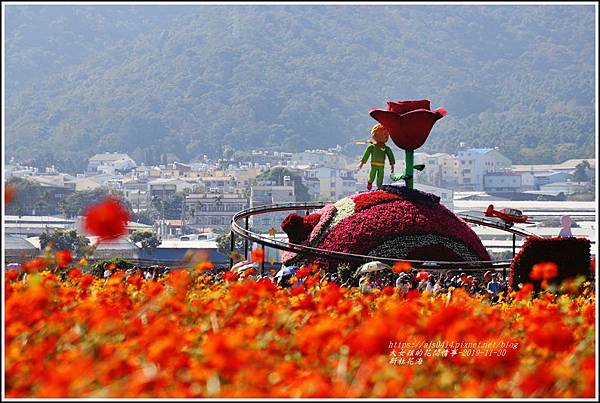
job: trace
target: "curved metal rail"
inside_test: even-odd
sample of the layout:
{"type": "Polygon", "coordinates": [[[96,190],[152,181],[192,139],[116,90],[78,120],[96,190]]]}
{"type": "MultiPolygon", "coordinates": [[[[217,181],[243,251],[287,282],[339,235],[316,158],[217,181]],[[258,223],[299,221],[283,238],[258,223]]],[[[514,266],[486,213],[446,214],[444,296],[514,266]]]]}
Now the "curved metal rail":
{"type": "MultiPolygon", "coordinates": [[[[231,224],[232,233],[239,235],[244,239],[277,249],[331,259],[361,262],[376,260],[392,264],[401,261],[410,263],[414,267],[433,269],[453,269],[460,268],[464,270],[480,270],[484,268],[506,268],[510,266],[511,260],[467,261],[463,262],[447,261],[434,261],[412,260],[348,253],[318,248],[282,241],[256,233],[240,226],[237,222],[242,219],[247,219],[252,216],[279,211],[303,210],[307,211],[321,208],[329,203],[319,202],[307,203],[285,203],[262,206],[245,209],[237,213],[232,217],[231,224]]],[[[495,228],[512,233],[513,237],[517,235],[523,237],[530,236],[533,234],[514,228],[507,228],[488,220],[483,220],[470,216],[460,216],[464,221],[495,228]]],[[[231,241],[233,246],[233,235],[231,241]]]]}

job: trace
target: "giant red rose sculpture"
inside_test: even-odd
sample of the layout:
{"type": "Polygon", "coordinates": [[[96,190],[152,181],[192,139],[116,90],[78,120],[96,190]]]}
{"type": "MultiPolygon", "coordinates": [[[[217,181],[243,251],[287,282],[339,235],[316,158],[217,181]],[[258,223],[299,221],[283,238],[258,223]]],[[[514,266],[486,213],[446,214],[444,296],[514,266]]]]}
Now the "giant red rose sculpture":
{"type": "Polygon", "coordinates": [[[417,101],[409,101],[387,102],[388,106],[388,110],[380,109],[371,109],[369,112],[372,117],[383,125],[388,132],[394,143],[400,148],[406,150],[414,150],[422,146],[428,137],[434,124],[448,113],[444,108],[439,108],[435,110],[430,110],[430,100],[419,100],[417,101]]]}

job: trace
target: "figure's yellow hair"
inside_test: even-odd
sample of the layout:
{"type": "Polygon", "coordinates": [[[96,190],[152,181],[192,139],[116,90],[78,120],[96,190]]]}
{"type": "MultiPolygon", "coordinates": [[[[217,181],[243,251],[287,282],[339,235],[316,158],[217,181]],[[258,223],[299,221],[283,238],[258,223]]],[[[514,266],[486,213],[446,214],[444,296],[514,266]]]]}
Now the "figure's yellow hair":
{"type": "Polygon", "coordinates": [[[377,143],[384,144],[388,141],[389,137],[389,135],[386,129],[379,123],[378,123],[372,127],[371,132],[371,141],[373,144],[377,143]]]}

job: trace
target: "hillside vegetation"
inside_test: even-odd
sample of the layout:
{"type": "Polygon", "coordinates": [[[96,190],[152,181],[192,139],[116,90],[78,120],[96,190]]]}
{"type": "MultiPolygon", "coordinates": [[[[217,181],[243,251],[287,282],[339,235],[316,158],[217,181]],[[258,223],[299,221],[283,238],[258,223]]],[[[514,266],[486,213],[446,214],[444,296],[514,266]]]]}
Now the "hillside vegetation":
{"type": "Polygon", "coordinates": [[[454,152],[461,141],[472,147],[496,146],[515,163],[544,163],[594,156],[594,39],[595,31],[593,6],[184,6],[24,7],[7,6],[6,48],[7,68],[6,140],[8,157],[29,158],[40,164],[50,161],[63,167],[80,167],[88,156],[101,151],[127,151],[139,162],[148,162],[159,153],[172,153],[187,161],[204,154],[218,158],[226,145],[239,150],[262,148],[292,151],[341,144],[348,153],[359,154],[353,140],[366,138],[374,121],[368,114],[369,107],[384,107],[386,100],[431,98],[433,107],[447,107],[449,115],[438,123],[423,150],[454,152]]]}

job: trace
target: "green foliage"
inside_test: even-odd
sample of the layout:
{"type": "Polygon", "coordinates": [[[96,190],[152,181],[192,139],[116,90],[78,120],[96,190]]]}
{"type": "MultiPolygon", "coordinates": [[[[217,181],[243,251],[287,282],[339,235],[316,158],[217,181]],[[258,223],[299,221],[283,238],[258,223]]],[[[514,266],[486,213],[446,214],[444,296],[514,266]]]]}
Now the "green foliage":
{"type": "Polygon", "coordinates": [[[10,5],[6,18],[7,93],[6,102],[6,156],[80,167],[88,157],[100,150],[131,152],[140,162],[157,163],[169,152],[187,161],[205,154],[216,158],[232,155],[226,145],[239,150],[258,148],[290,151],[349,144],[356,138],[366,138],[374,121],[368,116],[368,108],[385,106],[387,100],[427,98],[448,109],[449,115],[438,123],[422,151],[455,152],[461,141],[472,147],[496,147],[516,163],[549,163],[594,156],[595,70],[595,17],[593,5],[555,6],[492,5],[456,7],[452,5],[326,6],[226,6],[162,7],[81,6],[47,7],[10,5]]]}
{"type": "Polygon", "coordinates": [[[143,249],[150,250],[157,248],[161,243],[157,236],[154,232],[148,231],[135,231],[129,236],[132,242],[136,243],[140,242],[143,249]]]}
{"type": "Polygon", "coordinates": [[[164,197],[154,196],[151,201],[151,210],[150,214],[156,218],[163,218],[163,214],[165,219],[181,219],[184,204],[185,192],[178,192],[164,197]]]}
{"type": "Polygon", "coordinates": [[[62,211],[68,219],[70,218],[82,215],[87,207],[92,204],[98,203],[105,199],[110,194],[107,188],[98,188],[91,190],[77,191],[67,197],[62,201],[60,206],[62,211]]]}
{"type": "Polygon", "coordinates": [[[586,159],[576,166],[576,169],[573,175],[573,180],[579,183],[581,182],[585,182],[589,181],[589,178],[585,170],[589,170],[591,168],[589,163],[586,159]]]}
{"type": "MultiPolygon", "coordinates": [[[[218,252],[228,257],[230,253],[231,240],[231,236],[229,231],[217,234],[216,241],[217,247],[218,252]]],[[[234,245],[234,250],[238,253],[243,256],[244,250],[244,240],[239,236],[235,236],[234,245]]]]}
{"type": "Polygon", "coordinates": [[[110,267],[114,267],[114,270],[126,270],[131,268],[135,265],[133,263],[127,260],[120,257],[116,257],[112,258],[99,260],[93,264],[90,273],[98,277],[103,277],[104,271],[104,265],[106,264],[110,267]]]}
{"type": "Polygon", "coordinates": [[[102,201],[110,195],[117,197],[124,207],[128,209],[131,215],[131,205],[129,201],[115,193],[110,193],[108,189],[103,187],[90,190],[77,191],[71,194],[61,201],[60,206],[61,210],[67,218],[70,218],[83,215],[87,207],[91,205],[102,201]]]}
{"type": "Polygon", "coordinates": [[[52,242],[52,248],[57,251],[68,250],[75,254],[79,257],[83,257],[89,255],[89,248],[88,248],[90,241],[84,236],[78,235],[75,230],[56,230],[49,233],[44,231],[39,237],[41,249],[45,249],[52,242]]]}
{"type": "Polygon", "coordinates": [[[10,204],[6,206],[6,214],[15,214],[21,216],[27,214],[31,214],[38,203],[46,203],[47,197],[46,191],[44,189],[39,183],[31,180],[17,177],[12,177],[5,183],[12,185],[15,190],[15,194],[10,204]]]}
{"type": "Polygon", "coordinates": [[[154,223],[155,217],[152,211],[145,210],[143,211],[139,211],[135,213],[133,213],[132,218],[133,221],[144,224],[149,225],[153,225],[154,223]]]}
{"type": "Polygon", "coordinates": [[[258,180],[270,180],[274,181],[277,185],[282,186],[284,183],[284,177],[289,175],[294,185],[294,192],[296,201],[310,201],[310,195],[306,186],[302,182],[302,177],[298,174],[286,168],[280,167],[276,167],[270,169],[267,171],[260,174],[255,178],[258,180]]]}
{"type": "Polygon", "coordinates": [[[340,280],[342,284],[349,282],[353,282],[354,280],[354,271],[349,263],[343,263],[343,264],[339,264],[337,269],[338,277],[340,280]]]}

